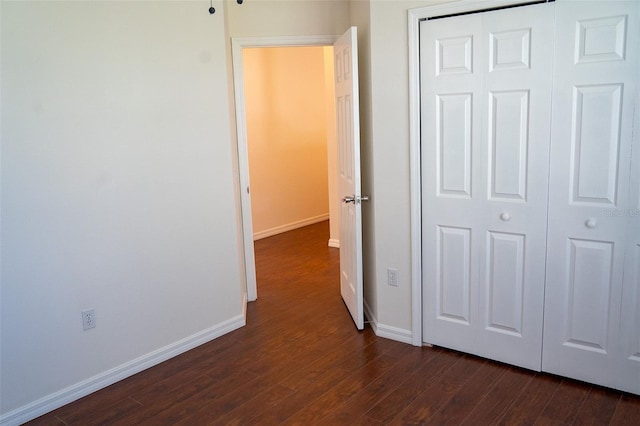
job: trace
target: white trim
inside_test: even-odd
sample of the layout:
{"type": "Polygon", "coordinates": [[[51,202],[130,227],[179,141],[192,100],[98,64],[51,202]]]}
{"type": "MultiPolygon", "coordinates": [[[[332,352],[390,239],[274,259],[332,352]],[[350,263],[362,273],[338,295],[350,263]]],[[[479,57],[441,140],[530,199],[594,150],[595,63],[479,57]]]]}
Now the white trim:
{"type": "Polygon", "coordinates": [[[241,315],[243,319],[243,323],[241,326],[241,327],[246,325],[247,309],[248,298],[246,292],[243,292],[242,303],[242,313],[241,315]]]}
{"type": "Polygon", "coordinates": [[[126,378],[138,373],[239,328],[246,324],[246,298],[243,302],[243,313],[199,332],[116,367],[18,408],[0,416],[0,425],[18,425],[31,420],[126,378]]]}
{"type": "Polygon", "coordinates": [[[292,230],[329,220],[329,213],[321,215],[297,221],[275,227],[262,231],[253,233],[253,237],[254,241],[272,236],[292,230]]]}
{"type": "Polygon", "coordinates": [[[526,5],[536,1],[543,2],[549,2],[549,0],[458,0],[448,3],[423,7],[409,10],[410,16],[416,16],[418,20],[422,20],[435,17],[480,11],[511,6],[526,5]]]}
{"type": "Polygon", "coordinates": [[[412,344],[413,335],[412,331],[382,324],[380,324],[367,303],[364,299],[364,309],[366,317],[369,321],[369,323],[376,336],[393,340],[408,344],[412,344]]]}
{"type": "Polygon", "coordinates": [[[527,4],[532,0],[461,0],[450,3],[411,9],[408,12],[409,77],[410,165],[410,198],[411,214],[410,218],[411,234],[411,274],[412,314],[412,337],[410,342],[415,346],[422,346],[422,241],[421,226],[422,222],[421,199],[421,179],[420,128],[421,124],[420,107],[420,94],[419,29],[420,21],[433,17],[469,12],[501,7],[527,4]]]}
{"type": "Polygon", "coordinates": [[[373,313],[366,300],[365,298],[363,301],[364,312],[369,324],[376,335],[377,335],[377,319],[373,313]]]}
{"type": "Polygon", "coordinates": [[[412,331],[382,324],[378,323],[376,332],[376,336],[389,339],[408,344],[412,344],[413,339],[413,335],[412,331]]]}
{"type": "Polygon", "coordinates": [[[412,334],[411,345],[420,346],[422,342],[422,237],[421,225],[422,223],[421,214],[421,172],[420,137],[420,100],[419,61],[419,16],[414,14],[415,10],[409,10],[408,20],[409,54],[409,86],[410,156],[410,216],[411,242],[411,273],[412,313],[411,317],[412,325],[412,334]]]}
{"type": "Polygon", "coordinates": [[[324,35],[318,36],[293,36],[271,37],[237,37],[231,39],[232,47],[233,77],[235,94],[238,164],[240,187],[241,209],[245,264],[246,288],[248,300],[253,301],[257,299],[257,290],[251,207],[251,200],[249,192],[249,170],[244,89],[244,75],[242,49],[254,47],[311,46],[331,46],[338,36],[324,35]]]}
{"type": "Polygon", "coordinates": [[[241,48],[264,47],[277,47],[312,46],[332,46],[339,36],[333,35],[317,35],[313,36],[275,36],[253,37],[232,37],[232,44],[234,49],[239,48],[241,53],[241,48]]]}
{"type": "Polygon", "coordinates": [[[328,244],[329,247],[336,248],[340,248],[340,240],[336,239],[329,239],[328,244]]]}

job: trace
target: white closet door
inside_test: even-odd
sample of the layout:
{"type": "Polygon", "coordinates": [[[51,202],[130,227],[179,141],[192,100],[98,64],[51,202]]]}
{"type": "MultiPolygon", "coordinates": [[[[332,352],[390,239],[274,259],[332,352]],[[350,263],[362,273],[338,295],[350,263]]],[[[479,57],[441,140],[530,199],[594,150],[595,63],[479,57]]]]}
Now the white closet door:
{"type": "Polygon", "coordinates": [[[481,103],[479,99],[482,89],[481,73],[475,70],[473,60],[479,59],[481,23],[478,14],[456,17],[454,25],[447,19],[429,21],[421,23],[420,35],[422,92],[421,97],[422,130],[421,141],[422,182],[423,306],[423,340],[429,343],[469,352],[477,352],[477,308],[471,305],[478,301],[479,272],[476,241],[472,239],[472,229],[482,229],[483,221],[481,214],[471,214],[483,210],[480,193],[481,166],[477,152],[481,138],[481,103]]]}
{"type": "Polygon", "coordinates": [[[428,21],[421,24],[422,137],[423,215],[423,322],[425,342],[456,349],[536,370],[541,367],[542,317],[544,286],[548,167],[552,70],[549,50],[553,43],[553,6],[546,4],[428,21]]]}
{"type": "Polygon", "coordinates": [[[543,370],[637,393],[640,389],[638,326],[638,275],[632,278],[632,269],[638,265],[638,226],[628,215],[637,205],[637,195],[632,195],[630,181],[634,103],[637,96],[638,64],[638,10],[640,2],[556,2],[557,18],[553,105],[547,270],[544,322],[543,370]],[[625,271],[625,248],[628,253],[625,271]]]}
{"type": "Polygon", "coordinates": [[[626,255],[624,270],[621,322],[620,326],[621,332],[620,342],[623,360],[619,361],[624,383],[619,388],[640,394],[640,129],[636,126],[640,125],[640,97],[636,96],[634,135],[632,150],[631,183],[631,196],[630,209],[621,211],[617,215],[628,222],[627,229],[626,255]]]}

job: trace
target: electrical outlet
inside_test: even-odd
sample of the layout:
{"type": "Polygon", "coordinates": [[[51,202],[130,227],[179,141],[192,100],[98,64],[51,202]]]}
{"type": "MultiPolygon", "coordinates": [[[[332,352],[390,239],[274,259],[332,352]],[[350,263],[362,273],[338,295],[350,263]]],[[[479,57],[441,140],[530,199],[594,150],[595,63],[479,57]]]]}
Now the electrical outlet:
{"type": "Polygon", "coordinates": [[[95,328],[96,324],[95,311],[96,310],[92,308],[92,309],[85,310],[81,312],[82,316],[83,330],[86,330],[85,331],[89,329],[95,328]]]}
{"type": "Polygon", "coordinates": [[[398,287],[398,270],[394,268],[387,268],[387,277],[388,285],[391,286],[398,287]]]}

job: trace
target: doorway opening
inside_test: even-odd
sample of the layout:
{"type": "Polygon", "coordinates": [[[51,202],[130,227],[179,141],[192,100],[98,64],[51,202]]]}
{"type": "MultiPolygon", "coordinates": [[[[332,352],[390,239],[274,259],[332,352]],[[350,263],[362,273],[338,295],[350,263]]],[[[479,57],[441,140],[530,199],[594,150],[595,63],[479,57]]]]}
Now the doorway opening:
{"type": "MultiPolygon", "coordinates": [[[[238,144],[237,160],[238,164],[239,199],[242,223],[243,255],[246,285],[245,300],[250,302],[257,299],[256,272],[255,262],[252,195],[253,191],[251,185],[249,154],[247,110],[245,91],[245,64],[244,51],[253,49],[265,51],[300,47],[318,47],[322,49],[332,49],[336,36],[298,36],[296,37],[264,37],[236,38],[232,39],[233,69],[233,75],[235,94],[236,124],[238,144]]],[[[286,230],[286,225],[269,225],[269,221],[260,223],[264,228],[255,236],[259,238],[280,231],[286,230]]],[[[335,127],[331,129],[325,129],[326,133],[335,134],[335,127]]],[[[327,164],[330,154],[327,149],[329,145],[325,145],[327,164]]],[[[336,235],[334,245],[338,246],[338,239],[336,235]]],[[[337,220],[331,221],[337,226],[337,220]]],[[[294,196],[289,199],[295,201],[294,196]]],[[[330,201],[332,196],[328,196],[330,201]]]]}
{"type": "Polygon", "coordinates": [[[254,241],[313,224],[329,220],[330,224],[329,247],[339,247],[337,231],[336,154],[334,85],[333,78],[333,48],[326,46],[305,46],[301,47],[243,48],[246,125],[251,195],[251,209],[254,241]]]}
{"type": "MultiPolygon", "coordinates": [[[[255,47],[308,46],[331,46],[335,67],[326,67],[335,69],[334,81],[335,119],[335,159],[336,177],[336,193],[343,197],[339,202],[339,220],[338,231],[340,243],[340,293],[358,329],[364,329],[362,262],[362,202],[369,198],[361,194],[360,165],[357,27],[351,27],[339,37],[324,36],[245,39],[232,39],[238,148],[237,152],[239,185],[238,197],[240,201],[246,289],[244,301],[257,300],[253,223],[250,192],[249,149],[247,138],[243,49],[255,47]]],[[[329,196],[332,202],[338,201],[338,196],[329,196]]]]}
{"type": "MultiPolygon", "coordinates": [[[[296,235],[308,235],[307,244],[317,245],[319,239],[325,247],[339,247],[338,230],[338,210],[336,180],[335,96],[332,46],[286,46],[243,48],[244,87],[251,208],[255,259],[257,271],[256,286],[267,292],[271,286],[260,273],[266,261],[272,267],[287,268],[280,258],[268,260],[264,259],[264,246],[270,247],[276,239],[270,238],[269,242],[259,240],[280,235],[288,241],[296,235]],[[298,229],[304,233],[289,232],[298,229]]],[[[299,248],[300,259],[310,256],[309,261],[318,256],[318,252],[299,248]]],[[[299,271],[304,276],[312,278],[321,270],[299,271]]],[[[276,245],[271,250],[281,251],[285,258],[287,251],[276,245]]],[[[319,247],[321,253],[330,251],[319,247]]]]}

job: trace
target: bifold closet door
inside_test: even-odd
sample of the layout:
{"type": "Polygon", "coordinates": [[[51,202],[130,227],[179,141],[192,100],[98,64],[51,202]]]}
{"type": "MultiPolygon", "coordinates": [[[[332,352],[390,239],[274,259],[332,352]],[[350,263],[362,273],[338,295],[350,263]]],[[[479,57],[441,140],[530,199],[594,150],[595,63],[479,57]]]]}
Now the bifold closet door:
{"type": "Polygon", "coordinates": [[[638,225],[639,191],[638,183],[640,170],[638,135],[633,135],[634,107],[638,97],[638,35],[640,2],[632,1],[622,2],[556,2],[556,50],[554,64],[553,122],[552,127],[548,246],[544,323],[543,370],[640,394],[640,294],[640,229],[638,225]]]}
{"type": "Polygon", "coordinates": [[[423,299],[423,341],[536,370],[541,368],[541,354],[544,290],[544,270],[547,222],[549,136],[550,132],[552,57],[554,15],[552,4],[543,4],[422,22],[420,30],[422,105],[423,299]]]}

